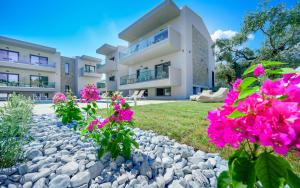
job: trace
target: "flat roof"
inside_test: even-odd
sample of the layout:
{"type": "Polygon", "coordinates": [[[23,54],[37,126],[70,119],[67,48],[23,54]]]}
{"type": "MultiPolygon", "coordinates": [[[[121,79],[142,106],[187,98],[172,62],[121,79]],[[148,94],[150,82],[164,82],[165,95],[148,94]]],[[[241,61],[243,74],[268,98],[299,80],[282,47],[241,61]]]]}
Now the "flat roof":
{"type": "Polygon", "coordinates": [[[4,44],[17,46],[27,48],[34,50],[42,51],[50,53],[56,53],[56,49],[54,48],[48,47],[41,45],[33,43],[23,41],[6,37],[2,36],[0,36],[0,43],[4,43],[4,44]]]}
{"type": "Polygon", "coordinates": [[[82,55],[80,58],[80,59],[89,60],[87,61],[101,62],[101,59],[94,57],[86,55],[82,55]]]}
{"type": "Polygon", "coordinates": [[[131,42],[137,39],[151,31],[171,20],[179,16],[180,14],[180,8],[178,8],[176,4],[171,0],[164,0],[163,2],[147,13],[132,24],[121,32],[119,34],[119,38],[131,42]]]}
{"type": "Polygon", "coordinates": [[[104,55],[107,55],[111,53],[116,51],[117,49],[118,48],[114,46],[106,43],[104,44],[96,50],[96,53],[104,55]]]}

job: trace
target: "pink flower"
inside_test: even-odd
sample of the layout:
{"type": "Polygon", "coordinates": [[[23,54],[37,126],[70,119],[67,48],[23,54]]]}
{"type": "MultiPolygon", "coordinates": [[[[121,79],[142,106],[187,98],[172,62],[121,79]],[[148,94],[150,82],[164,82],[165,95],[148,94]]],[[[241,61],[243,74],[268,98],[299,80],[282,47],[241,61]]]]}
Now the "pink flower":
{"type": "Polygon", "coordinates": [[[249,96],[244,99],[239,101],[237,105],[233,103],[236,99],[239,93],[237,83],[228,94],[225,100],[225,104],[221,107],[208,113],[208,120],[210,121],[210,125],[208,129],[208,135],[210,138],[210,142],[213,142],[216,146],[221,147],[228,145],[237,148],[244,140],[248,140],[253,143],[259,144],[266,147],[272,147],[277,154],[286,155],[290,150],[300,154],[300,89],[299,84],[300,80],[298,75],[292,74],[294,75],[286,75],[281,79],[275,81],[267,80],[262,84],[260,91],[249,96]],[[236,118],[228,118],[228,115],[234,111],[238,110],[246,115],[236,118]]]}
{"type": "Polygon", "coordinates": [[[257,77],[265,74],[265,71],[262,65],[263,64],[258,64],[256,68],[254,70],[254,76],[258,76],[257,77]]]}
{"type": "Polygon", "coordinates": [[[109,118],[104,119],[102,122],[101,121],[98,125],[98,129],[104,128],[103,127],[104,125],[108,123],[109,123],[109,118]]]}
{"type": "Polygon", "coordinates": [[[132,121],[132,119],[134,112],[130,109],[121,109],[119,112],[118,117],[118,121],[132,121]]]}
{"type": "Polygon", "coordinates": [[[121,103],[123,106],[126,102],[125,98],[121,97],[122,98],[119,98],[120,103],[121,103]]]}
{"type": "Polygon", "coordinates": [[[89,124],[87,129],[90,131],[93,131],[94,127],[100,123],[98,119],[93,120],[90,124],[89,124]]]}
{"type": "Polygon", "coordinates": [[[87,103],[94,101],[100,100],[101,99],[100,94],[100,93],[97,89],[95,85],[94,84],[92,85],[88,85],[82,89],[80,93],[81,97],[80,102],[87,103]]]}
{"type": "Polygon", "coordinates": [[[63,93],[56,93],[53,98],[52,101],[53,104],[55,104],[59,102],[65,102],[67,100],[66,97],[63,93]]]}

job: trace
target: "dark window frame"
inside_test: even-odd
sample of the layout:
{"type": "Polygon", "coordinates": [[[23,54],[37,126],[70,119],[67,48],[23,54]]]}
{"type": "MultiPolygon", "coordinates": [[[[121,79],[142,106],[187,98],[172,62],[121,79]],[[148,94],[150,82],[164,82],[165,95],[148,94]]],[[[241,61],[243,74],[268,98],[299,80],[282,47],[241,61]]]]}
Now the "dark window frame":
{"type": "Polygon", "coordinates": [[[30,87],[32,87],[32,79],[31,78],[34,77],[39,77],[39,81],[38,79],[39,83],[39,86],[37,87],[42,87],[44,83],[40,82],[43,80],[41,79],[42,77],[47,78],[47,86],[49,83],[49,77],[47,76],[34,75],[30,75],[30,83],[30,87]]]}
{"type": "Polygon", "coordinates": [[[96,66],[95,65],[91,65],[85,64],[85,71],[88,72],[92,73],[96,72],[96,66]],[[92,72],[90,68],[93,67],[94,71],[92,72]]]}
{"type": "Polygon", "coordinates": [[[6,76],[6,84],[8,87],[9,77],[8,75],[17,75],[18,77],[17,85],[19,85],[20,79],[20,74],[15,73],[1,72],[0,73],[1,74],[5,74],[6,76]]]}
{"type": "Polygon", "coordinates": [[[113,81],[111,82],[115,81],[115,76],[110,76],[109,79],[109,81],[113,81]],[[112,78],[114,79],[111,79],[112,78]]]}
{"type": "Polygon", "coordinates": [[[164,88],[156,88],[156,96],[170,96],[172,95],[172,92],[171,87],[166,87],[164,88]],[[166,89],[170,89],[170,94],[168,95],[166,95],[165,89],[166,91],[166,89]],[[164,93],[162,95],[158,95],[158,90],[161,89],[162,89],[162,93],[164,93]]]}
{"type": "Polygon", "coordinates": [[[169,77],[169,68],[171,65],[171,61],[169,61],[155,65],[155,76],[157,79],[158,75],[158,69],[157,71],[158,67],[159,66],[163,66],[163,70],[164,69],[164,65],[166,65],[168,69],[167,71],[162,70],[164,71],[162,72],[166,72],[169,77]]]}
{"type": "Polygon", "coordinates": [[[31,65],[33,62],[31,61],[31,57],[34,56],[39,58],[39,60],[38,64],[41,65],[40,58],[46,58],[47,60],[47,66],[49,63],[49,58],[47,57],[38,55],[30,54],[29,58],[30,56],[30,61],[31,65]]]}
{"type": "Polygon", "coordinates": [[[65,85],[65,93],[70,91],[70,85],[65,85]],[[67,90],[67,88],[68,88],[68,89],[67,90]]]}
{"type": "Polygon", "coordinates": [[[0,50],[4,51],[9,52],[17,53],[18,55],[18,60],[16,61],[19,61],[20,57],[20,52],[11,50],[4,49],[0,48],[0,50]]]}

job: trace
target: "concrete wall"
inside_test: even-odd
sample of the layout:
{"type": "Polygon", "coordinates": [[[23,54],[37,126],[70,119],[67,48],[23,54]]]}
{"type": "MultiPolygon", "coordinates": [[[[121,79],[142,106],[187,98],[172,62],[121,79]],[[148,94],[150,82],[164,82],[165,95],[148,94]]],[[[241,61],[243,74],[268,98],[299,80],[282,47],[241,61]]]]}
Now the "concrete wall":
{"type": "Polygon", "coordinates": [[[75,81],[75,60],[76,59],[72,58],[61,56],[61,91],[64,92],[65,92],[65,86],[68,85],[69,85],[70,89],[72,92],[76,92],[75,81]],[[65,64],[68,63],[69,65],[69,74],[65,74],[65,64]]]}
{"type": "Polygon", "coordinates": [[[86,85],[91,84],[95,84],[95,85],[102,80],[102,74],[96,74],[99,76],[95,77],[83,75],[81,73],[81,68],[84,68],[86,64],[87,65],[91,65],[96,67],[100,62],[95,61],[91,61],[83,59],[79,58],[81,57],[76,57],[75,63],[76,71],[75,69],[75,74],[76,80],[75,78],[76,86],[76,90],[75,95],[80,96],[80,92],[86,85]]]}

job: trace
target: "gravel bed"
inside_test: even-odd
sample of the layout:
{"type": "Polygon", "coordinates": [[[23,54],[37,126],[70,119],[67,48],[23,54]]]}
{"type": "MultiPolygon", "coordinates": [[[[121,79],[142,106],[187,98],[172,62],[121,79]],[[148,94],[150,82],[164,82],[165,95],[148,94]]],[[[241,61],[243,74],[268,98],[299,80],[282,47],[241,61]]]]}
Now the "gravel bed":
{"type": "Polygon", "coordinates": [[[195,151],[192,147],[178,143],[163,136],[158,135],[150,131],[143,131],[139,129],[134,129],[140,148],[134,151],[130,160],[126,160],[122,157],[118,157],[115,161],[111,160],[110,155],[106,154],[101,160],[96,160],[95,149],[92,143],[83,142],[80,138],[79,134],[64,126],[58,126],[57,119],[54,115],[42,115],[34,117],[30,134],[35,139],[30,144],[24,146],[26,157],[26,162],[9,169],[0,169],[0,188],[5,187],[13,188],[17,187],[30,188],[40,188],[49,187],[53,188],[76,187],[84,188],[88,187],[95,188],[137,188],[141,187],[146,188],[161,188],[165,187],[174,188],[191,188],[216,187],[216,178],[222,171],[227,169],[227,161],[222,159],[219,154],[213,153],[207,153],[200,151],[195,151]]]}

